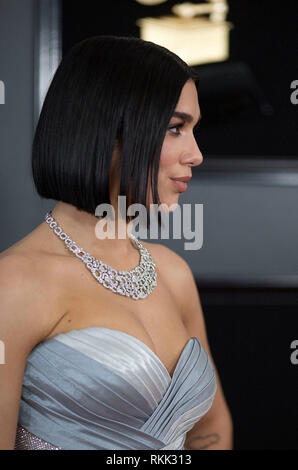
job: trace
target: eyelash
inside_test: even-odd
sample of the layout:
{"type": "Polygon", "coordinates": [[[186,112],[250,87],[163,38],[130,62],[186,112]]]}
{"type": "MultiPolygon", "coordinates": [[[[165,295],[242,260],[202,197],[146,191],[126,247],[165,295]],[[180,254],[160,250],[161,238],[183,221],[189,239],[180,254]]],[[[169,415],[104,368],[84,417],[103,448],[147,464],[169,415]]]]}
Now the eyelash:
{"type": "MultiPolygon", "coordinates": [[[[168,129],[171,131],[171,129],[175,129],[175,128],[179,129],[183,127],[185,123],[183,122],[184,123],[180,123],[170,127],[168,129]]],[[[171,134],[175,136],[177,136],[181,135],[181,132],[171,132],[171,134]]],[[[196,131],[199,126],[200,122],[198,122],[195,127],[194,126],[193,132],[196,131]]]]}
{"type": "MultiPolygon", "coordinates": [[[[177,124],[173,126],[169,127],[170,132],[173,129],[177,129],[175,128],[179,129],[183,127],[184,125],[184,123],[179,123],[181,124],[177,124]]],[[[171,132],[171,134],[177,136],[181,135],[181,132],[171,132]]]]}

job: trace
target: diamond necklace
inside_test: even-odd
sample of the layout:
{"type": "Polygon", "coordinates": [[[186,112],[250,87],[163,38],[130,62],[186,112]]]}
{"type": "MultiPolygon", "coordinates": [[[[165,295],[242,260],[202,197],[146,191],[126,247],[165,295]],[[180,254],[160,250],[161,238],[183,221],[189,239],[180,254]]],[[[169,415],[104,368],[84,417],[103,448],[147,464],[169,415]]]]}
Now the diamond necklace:
{"type": "Polygon", "coordinates": [[[52,215],[52,210],[46,213],[44,220],[60,239],[65,243],[67,248],[86,264],[86,266],[98,282],[115,293],[129,297],[131,297],[136,300],[146,298],[153,290],[157,284],[156,279],[156,266],[149,252],[137,238],[131,233],[130,238],[134,241],[138,248],[140,253],[140,261],[138,266],[129,271],[119,271],[104,263],[78,247],[62,229],[55,220],[52,215]]]}

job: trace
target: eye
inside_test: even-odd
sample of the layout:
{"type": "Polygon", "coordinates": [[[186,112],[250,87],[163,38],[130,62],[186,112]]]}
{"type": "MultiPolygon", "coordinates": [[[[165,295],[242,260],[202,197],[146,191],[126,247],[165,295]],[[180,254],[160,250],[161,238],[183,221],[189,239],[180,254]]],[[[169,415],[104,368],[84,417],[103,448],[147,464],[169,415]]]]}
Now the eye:
{"type": "Polygon", "coordinates": [[[184,123],[180,123],[169,127],[168,129],[172,134],[178,136],[176,135],[181,135],[181,132],[178,131],[178,132],[173,131],[173,130],[182,128],[184,125],[184,123]]]}

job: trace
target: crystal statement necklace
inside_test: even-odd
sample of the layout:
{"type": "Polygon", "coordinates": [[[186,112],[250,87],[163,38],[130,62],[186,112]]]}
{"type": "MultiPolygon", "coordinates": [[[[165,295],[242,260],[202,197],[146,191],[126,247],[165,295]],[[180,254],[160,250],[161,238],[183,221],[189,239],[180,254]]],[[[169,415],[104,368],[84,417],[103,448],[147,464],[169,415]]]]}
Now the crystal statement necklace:
{"type": "Polygon", "coordinates": [[[137,238],[131,233],[130,238],[134,241],[138,248],[140,253],[140,262],[138,266],[129,271],[119,271],[104,263],[78,247],[62,229],[55,220],[52,215],[52,211],[48,211],[45,216],[45,221],[54,232],[65,244],[68,249],[84,262],[86,266],[91,272],[95,279],[106,288],[112,290],[112,292],[132,298],[136,300],[146,298],[153,290],[157,284],[156,279],[156,266],[149,252],[137,238]]]}

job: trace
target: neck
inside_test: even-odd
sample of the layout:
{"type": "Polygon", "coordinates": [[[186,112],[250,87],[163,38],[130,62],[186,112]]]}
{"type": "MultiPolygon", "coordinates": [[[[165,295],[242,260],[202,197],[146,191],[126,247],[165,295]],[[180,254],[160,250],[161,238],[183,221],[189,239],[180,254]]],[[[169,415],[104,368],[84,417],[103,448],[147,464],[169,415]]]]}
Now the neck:
{"type": "MultiPolygon", "coordinates": [[[[94,256],[104,256],[110,258],[115,257],[127,257],[136,252],[136,247],[129,237],[132,229],[131,224],[129,227],[125,220],[120,218],[118,222],[118,211],[115,209],[115,221],[113,221],[113,231],[108,234],[108,238],[102,239],[99,238],[98,224],[102,217],[94,216],[84,211],[79,211],[75,206],[59,201],[52,211],[52,215],[58,224],[67,235],[80,247],[94,256]],[[122,234],[124,234],[124,238],[120,238],[122,234]],[[118,238],[118,229],[120,234],[118,238]]],[[[103,230],[107,230],[106,225],[103,230]]]]}

